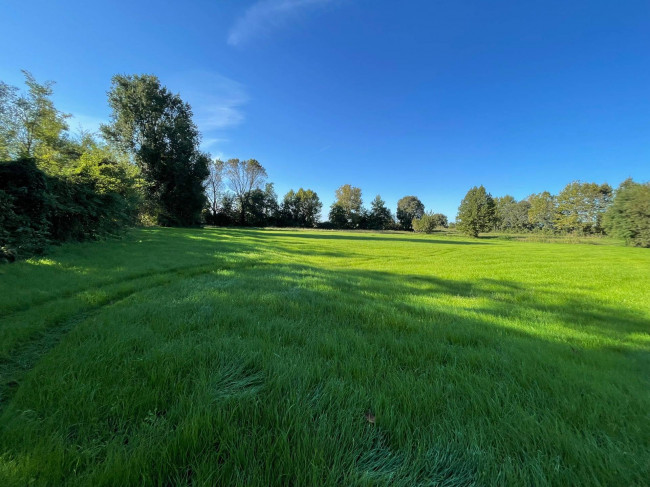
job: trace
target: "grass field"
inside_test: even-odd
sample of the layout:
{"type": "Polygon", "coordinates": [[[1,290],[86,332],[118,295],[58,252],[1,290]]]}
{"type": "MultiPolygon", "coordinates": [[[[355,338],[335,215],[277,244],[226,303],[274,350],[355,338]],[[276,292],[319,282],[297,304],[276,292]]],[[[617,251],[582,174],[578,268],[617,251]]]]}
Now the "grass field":
{"type": "Polygon", "coordinates": [[[646,485],[650,476],[650,251],[613,245],[579,245],[418,235],[301,231],[214,229],[141,229],[122,240],[62,246],[44,258],[0,267],[0,485],[315,485],[458,486],[481,485],[646,485]]]}

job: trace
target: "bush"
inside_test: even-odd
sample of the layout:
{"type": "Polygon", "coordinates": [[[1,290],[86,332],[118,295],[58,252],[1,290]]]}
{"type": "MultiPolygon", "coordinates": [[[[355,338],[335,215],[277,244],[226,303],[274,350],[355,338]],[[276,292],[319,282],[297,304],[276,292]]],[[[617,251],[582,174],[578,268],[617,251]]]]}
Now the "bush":
{"type": "Polygon", "coordinates": [[[36,166],[35,162],[30,159],[8,162],[0,162],[0,259],[5,261],[43,252],[50,242],[49,236],[50,224],[47,217],[52,205],[52,199],[47,187],[47,178],[36,166]]]}
{"type": "Polygon", "coordinates": [[[83,156],[68,173],[47,176],[31,158],[0,163],[0,260],[9,261],[42,253],[51,242],[78,241],[116,234],[135,222],[139,200],[136,174],[129,173],[130,168],[108,158],[101,158],[93,162],[83,156]]]}
{"type": "Polygon", "coordinates": [[[448,227],[448,221],[446,216],[442,214],[438,213],[427,212],[419,218],[414,218],[412,221],[412,227],[415,232],[428,234],[434,232],[437,227],[448,227]]]}

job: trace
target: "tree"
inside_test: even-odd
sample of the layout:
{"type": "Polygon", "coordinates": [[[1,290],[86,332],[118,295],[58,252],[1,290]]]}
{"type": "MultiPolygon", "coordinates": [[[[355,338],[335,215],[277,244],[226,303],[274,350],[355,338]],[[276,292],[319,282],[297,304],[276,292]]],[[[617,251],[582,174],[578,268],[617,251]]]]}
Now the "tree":
{"type": "Polygon", "coordinates": [[[216,216],[219,212],[220,205],[222,201],[223,196],[225,163],[218,159],[209,163],[209,173],[204,184],[205,184],[205,192],[208,204],[208,217],[209,223],[215,224],[216,216]]]}
{"type": "Polygon", "coordinates": [[[264,182],[267,176],[266,170],[256,159],[250,159],[244,162],[237,159],[231,159],[226,162],[225,171],[229,182],[230,188],[233,192],[237,201],[239,209],[239,225],[246,225],[246,214],[251,194],[254,189],[259,189],[264,182]]]}
{"type": "Polygon", "coordinates": [[[555,205],[555,197],[546,191],[536,194],[531,194],[527,199],[530,205],[528,213],[528,221],[533,229],[544,230],[552,230],[554,227],[555,205]]]}
{"type": "Polygon", "coordinates": [[[299,226],[306,227],[315,227],[319,221],[322,204],[316,192],[310,189],[305,190],[301,187],[296,194],[299,209],[297,222],[299,226]]]}
{"type": "Polygon", "coordinates": [[[421,218],[424,213],[424,204],[415,196],[405,196],[398,201],[397,206],[397,211],[396,215],[402,229],[405,230],[412,230],[412,222],[414,218],[421,218]]]}
{"type": "Polygon", "coordinates": [[[382,230],[390,228],[393,226],[394,222],[390,209],[385,206],[385,201],[381,199],[381,195],[377,195],[371,203],[371,207],[368,216],[368,226],[372,229],[382,230]]]}
{"type": "Polygon", "coordinates": [[[355,228],[358,226],[362,211],[362,194],[360,188],[345,184],[337,189],[335,193],[336,197],[336,201],[332,204],[330,215],[334,212],[337,221],[335,223],[330,217],[330,222],[339,228],[355,228]]]}
{"type": "Polygon", "coordinates": [[[456,220],[456,226],[461,232],[474,237],[478,237],[479,232],[489,231],[494,226],[495,214],[495,205],[492,197],[485,189],[482,185],[479,187],[472,187],[461,202],[456,220]]]}
{"type": "Polygon", "coordinates": [[[54,82],[50,81],[40,84],[35,79],[28,71],[23,70],[27,92],[21,94],[19,89],[0,81],[0,160],[35,158],[39,166],[46,169],[50,172],[56,172],[62,161],[61,150],[65,142],[63,135],[68,128],[66,120],[70,115],[63,113],[56,109],[51,99],[54,82]]]}
{"type": "Polygon", "coordinates": [[[530,205],[529,201],[524,200],[517,202],[515,198],[509,195],[502,197],[498,197],[494,199],[495,205],[495,229],[505,231],[524,231],[529,229],[528,212],[530,205]]]}
{"type": "Polygon", "coordinates": [[[150,75],[115,75],[112,80],[112,85],[108,95],[111,111],[111,124],[100,126],[105,138],[117,147],[132,154],[148,184],[147,191],[149,200],[159,223],[163,225],[192,225],[200,223],[201,215],[205,202],[203,183],[208,176],[209,157],[199,151],[200,135],[192,119],[191,107],[176,94],[172,94],[167,88],[161,85],[157,77],[150,75]]]}
{"type": "Polygon", "coordinates": [[[632,245],[642,247],[650,247],[650,181],[643,184],[635,182],[631,179],[627,179],[617,189],[612,203],[606,212],[603,219],[603,227],[609,235],[624,239],[627,245],[632,245]]]}
{"type": "Polygon", "coordinates": [[[412,222],[412,227],[415,232],[424,233],[428,234],[433,232],[438,227],[448,227],[448,220],[445,215],[440,213],[426,212],[419,218],[414,218],[412,222]]]}
{"type": "Polygon", "coordinates": [[[555,225],[558,230],[570,232],[589,233],[602,233],[602,217],[611,201],[613,190],[608,184],[599,185],[595,183],[582,183],[578,181],[571,182],[557,195],[556,202],[555,225]]]}
{"type": "Polygon", "coordinates": [[[266,183],[264,190],[258,188],[254,189],[250,192],[246,208],[246,215],[245,220],[246,224],[260,227],[275,224],[277,220],[279,209],[273,183],[266,183]]]}
{"type": "Polygon", "coordinates": [[[329,216],[329,221],[331,225],[335,228],[348,228],[349,223],[345,208],[343,208],[339,203],[333,203],[330,209],[329,216]]]}
{"type": "Polygon", "coordinates": [[[284,196],[280,211],[282,224],[286,226],[301,227],[315,227],[319,220],[322,204],[317,194],[313,190],[300,188],[297,192],[291,190],[284,196]]]}

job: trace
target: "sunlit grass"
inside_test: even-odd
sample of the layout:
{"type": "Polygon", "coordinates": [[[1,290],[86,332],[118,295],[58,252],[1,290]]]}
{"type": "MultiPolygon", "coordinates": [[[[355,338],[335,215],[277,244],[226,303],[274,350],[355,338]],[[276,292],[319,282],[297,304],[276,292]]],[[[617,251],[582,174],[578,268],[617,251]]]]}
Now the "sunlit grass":
{"type": "Polygon", "coordinates": [[[0,485],[351,485],[645,485],[650,474],[650,366],[650,254],[646,250],[607,245],[524,242],[502,238],[470,240],[454,236],[307,231],[212,229],[196,230],[150,229],[135,231],[124,240],[63,246],[46,258],[0,267],[0,485]]]}

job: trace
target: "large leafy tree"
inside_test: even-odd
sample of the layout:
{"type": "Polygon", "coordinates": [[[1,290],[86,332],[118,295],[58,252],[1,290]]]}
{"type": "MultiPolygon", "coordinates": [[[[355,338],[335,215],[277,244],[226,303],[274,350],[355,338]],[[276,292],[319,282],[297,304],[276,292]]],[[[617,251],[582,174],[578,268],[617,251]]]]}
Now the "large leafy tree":
{"type": "Polygon", "coordinates": [[[359,224],[362,214],[362,193],[360,188],[345,184],[337,189],[335,193],[336,199],[331,208],[330,213],[330,222],[335,226],[341,228],[356,228],[359,224]]]}
{"type": "Polygon", "coordinates": [[[405,196],[398,201],[397,206],[397,211],[396,215],[402,229],[405,230],[412,230],[412,222],[414,218],[420,218],[423,216],[425,207],[423,203],[415,196],[405,196]]]}
{"type": "Polygon", "coordinates": [[[281,211],[283,224],[288,226],[309,227],[315,227],[320,217],[320,212],[322,208],[322,204],[317,194],[313,190],[300,188],[298,191],[291,190],[284,196],[281,211]]]}
{"type": "Polygon", "coordinates": [[[296,194],[299,209],[297,222],[299,226],[308,227],[312,227],[316,226],[319,220],[322,207],[322,204],[316,192],[310,189],[299,188],[298,192],[296,194]]]}
{"type": "Polygon", "coordinates": [[[606,184],[599,185],[595,183],[583,183],[575,181],[566,186],[556,197],[555,227],[559,230],[568,232],[591,233],[602,233],[602,218],[605,211],[611,202],[613,191],[610,185],[606,184]]]}
{"type": "Polygon", "coordinates": [[[612,204],[605,213],[603,220],[603,225],[608,234],[625,240],[628,245],[644,247],[650,247],[650,183],[639,184],[630,179],[626,179],[616,191],[612,204]]]}
{"type": "Polygon", "coordinates": [[[237,159],[230,159],[225,164],[225,173],[228,179],[230,188],[234,194],[238,205],[239,213],[239,225],[246,225],[246,214],[251,201],[252,192],[257,189],[260,189],[267,177],[266,169],[255,159],[251,159],[244,161],[237,159]]]}
{"type": "Polygon", "coordinates": [[[53,82],[38,83],[30,72],[22,70],[27,90],[23,93],[17,88],[0,81],[0,160],[21,159],[34,158],[40,167],[56,174],[63,163],[63,154],[67,147],[66,140],[64,136],[68,128],[66,120],[69,116],[56,109],[51,98],[53,94],[53,82]]]}
{"type": "Polygon", "coordinates": [[[108,96],[111,112],[111,123],[100,127],[106,139],[121,149],[130,152],[139,166],[147,183],[147,191],[150,207],[161,225],[198,225],[205,204],[204,183],[209,174],[210,158],[199,150],[200,134],[192,119],[191,107],[161,84],[157,77],[150,75],[115,75],[108,96]]]}
{"type": "Polygon", "coordinates": [[[482,185],[479,187],[474,187],[470,189],[462,201],[460,205],[456,221],[456,226],[461,232],[474,237],[478,237],[479,232],[483,232],[488,231],[493,228],[495,219],[495,204],[493,198],[482,185]]]}
{"type": "Polygon", "coordinates": [[[246,216],[245,220],[247,225],[258,226],[263,226],[272,225],[276,223],[279,210],[277,199],[273,183],[266,183],[264,190],[258,188],[251,190],[246,207],[246,216]]]}
{"type": "Polygon", "coordinates": [[[517,202],[515,198],[509,195],[502,197],[498,197],[494,199],[495,203],[495,228],[499,230],[510,231],[523,231],[529,229],[528,212],[531,204],[525,200],[517,202]]]}
{"type": "Polygon", "coordinates": [[[530,195],[527,199],[530,205],[528,212],[528,221],[532,228],[540,230],[552,230],[554,227],[555,205],[555,197],[547,191],[530,195]]]}

